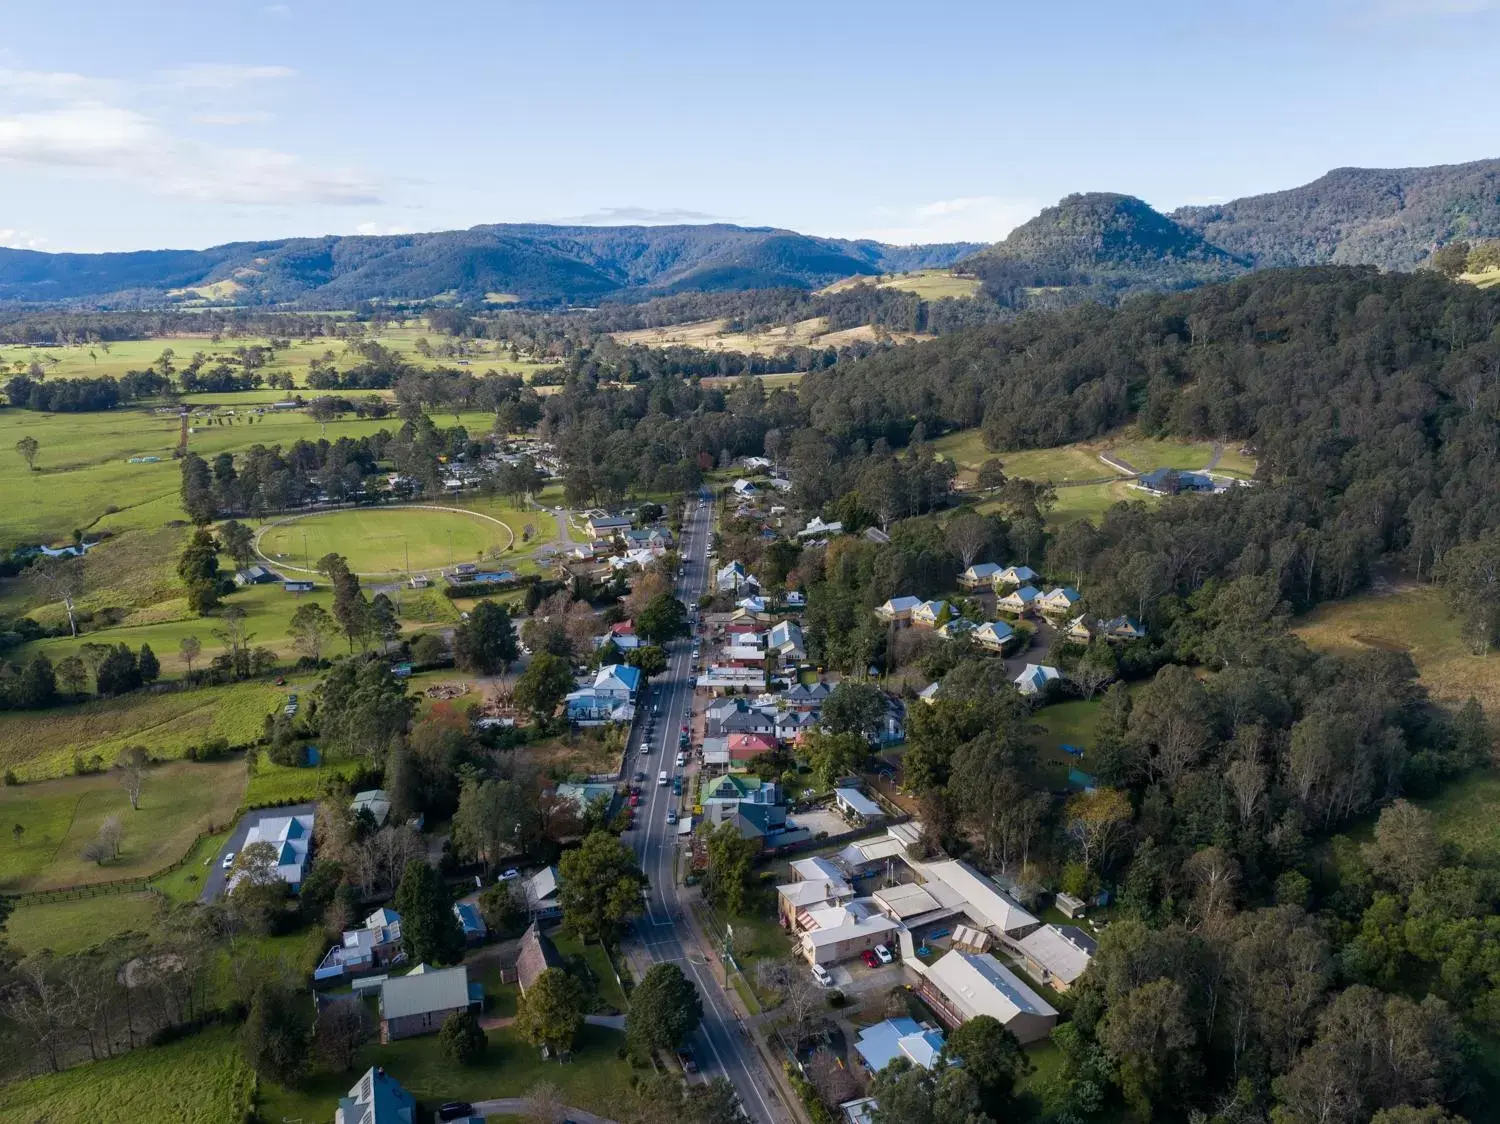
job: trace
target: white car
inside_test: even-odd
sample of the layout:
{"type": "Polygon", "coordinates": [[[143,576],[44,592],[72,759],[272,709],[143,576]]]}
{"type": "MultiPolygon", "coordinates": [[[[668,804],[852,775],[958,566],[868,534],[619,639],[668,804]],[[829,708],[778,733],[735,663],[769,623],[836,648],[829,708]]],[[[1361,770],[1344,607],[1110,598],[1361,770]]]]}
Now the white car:
{"type": "Polygon", "coordinates": [[[221,863],[221,870],[229,871],[232,867],[237,854],[233,852],[229,852],[224,857],[221,863]]]}
{"type": "Polygon", "coordinates": [[[683,752],[679,752],[676,756],[676,765],[680,768],[686,765],[686,756],[683,752]]]}
{"type": "Polygon", "coordinates": [[[815,963],[811,965],[811,973],[820,986],[827,988],[833,985],[833,978],[826,968],[819,964],[815,963]]]}
{"type": "Polygon", "coordinates": [[[894,962],[894,956],[890,948],[884,944],[878,944],[873,950],[882,965],[888,965],[894,962]]]}
{"type": "Polygon", "coordinates": [[[511,868],[502,872],[497,878],[497,882],[506,882],[516,880],[520,878],[520,873],[518,869],[511,868]]]}

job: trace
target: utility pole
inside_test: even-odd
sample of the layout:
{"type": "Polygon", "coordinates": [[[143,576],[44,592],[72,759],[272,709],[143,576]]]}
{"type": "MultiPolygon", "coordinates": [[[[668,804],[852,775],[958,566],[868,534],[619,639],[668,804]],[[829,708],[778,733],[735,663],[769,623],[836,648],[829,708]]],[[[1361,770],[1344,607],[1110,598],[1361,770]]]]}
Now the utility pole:
{"type": "Polygon", "coordinates": [[[310,558],[310,553],[308,549],[307,538],[306,532],[304,528],[302,535],[304,546],[304,564],[307,569],[311,571],[310,558]]]}

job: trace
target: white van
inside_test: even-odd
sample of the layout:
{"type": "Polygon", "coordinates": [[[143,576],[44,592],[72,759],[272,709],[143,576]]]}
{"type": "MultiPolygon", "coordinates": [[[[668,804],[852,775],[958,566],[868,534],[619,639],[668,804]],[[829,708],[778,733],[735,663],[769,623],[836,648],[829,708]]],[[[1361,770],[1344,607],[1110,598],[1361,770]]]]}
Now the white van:
{"type": "Polygon", "coordinates": [[[667,771],[661,771],[659,773],[658,786],[664,786],[669,783],[667,771]]]}

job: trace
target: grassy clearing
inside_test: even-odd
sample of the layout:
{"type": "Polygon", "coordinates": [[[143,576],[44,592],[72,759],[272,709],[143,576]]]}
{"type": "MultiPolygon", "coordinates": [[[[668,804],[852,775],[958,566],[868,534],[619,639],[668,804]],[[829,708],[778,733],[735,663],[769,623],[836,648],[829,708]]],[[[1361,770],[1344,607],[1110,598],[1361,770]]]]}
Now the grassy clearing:
{"type": "Polygon", "coordinates": [[[228,830],[200,838],[183,858],[183,864],[178,868],[154,880],[150,885],[174,903],[185,903],[197,901],[202,890],[206,874],[218,857],[220,849],[229,837],[228,830]]]}
{"type": "Polygon", "coordinates": [[[266,683],[252,682],[180,692],[140,693],[47,711],[0,713],[0,768],[13,769],[22,780],[43,780],[69,773],[74,753],[99,754],[108,766],[126,744],[143,744],[159,759],[179,758],[188,746],[221,736],[233,744],[246,744],[260,736],[264,717],[282,697],[282,692],[266,683]]]}
{"type": "Polygon", "coordinates": [[[1470,283],[1481,289],[1500,286],[1500,270],[1489,270],[1479,273],[1463,273],[1459,279],[1470,283]]]}
{"type": "Polygon", "coordinates": [[[458,511],[449,513],[413,508],[363,508],[312,515],[269,527],[258,540],[261,552],[273,562],[309,569],[329,552],[344,555],[352,569],[362,573],[385,574],[439,569],[463,561],[482,561],[487,555],[503,553],[512,544],[510,529],[458,511]]]}
{"type": "Polygon", "coordinates": [[[978,278],[960,275],[948,269],[928,269],[872,277],[860,275],[844,279],[826,287],[822,292],[836,292],[853,288],[861,284],[872,284],[879,288],[888,288],[911,292],[925,300],[932,301],[948,298],[972,298],[979,290],[981,283],[978,278]]]}
{"type": "Polygon", "coordinates": [[[18,906],[7,921],[6,940],[25,955],[48,949],[59,956],[73,954],[106,942],[126,932],[147,932],[156,925],[160,899],[152,893],[110,894],[91,898],[18,906]]]}
{"type": "Polygon", "coordinates": [[[523,1096],[542,1081],[556,1086],[564,1103],[615,1118],[632,1094],[629,1087],[630,1065],[616,1056],[624,1035],[608,1029],[584,1026],[570,1065],[543,1061],[538,1050],[522,1041],[510,1028],[490,1031],[488,1050],[479,1064],[465,1068],[445,1058],[434,1035],[402,1040],[387,1046],[367,1046],[350,1074],[317,1075],[302,1089],[290,1091],[262,1082],[258,1096],[261,1119],[314,1121],[331,1119],[339,1097],[350,1087],[356,1074],[371,1065],[382,1065],[416,1097],[433,1102],[455,1099],[478,1100],[523,1096]]]}
{"type": "Polygon", "coordinates": [[[240,762],[195,763],[179,761],[151,768],[142,789],[139,810],[133,811],[116,777],[107,774],[65,778],[33,784],[0,788],[0,889],[13,892],[140,876],[156,872],[183,856],[197,835],[209,827],[228,824],[245,791],[245,772],[240,762]],[[108,816],[119,815],[125,829],[120,857],[102,865],[83,859],[79,854],[108,816]]]}
{"type": "Polygon", "coordinates": [[[1419,670],[1419,680],[1436,701],[1457,706],[1471,696],[1476,697],[1492,715],[1500,714],[1500,653],[1474,657],[1460,639],[1457,622],[1450,614],[1440,591],[1431,586],[1406,587],[1395,593],[1371,593],[1319,607],[1296,622],[1294,630],[1311,646],[1320,650],[1342,652],[1376,649],[1408,651],[1419,670]]]}
{"type": "MultiPolygon", "coordinates": [[[[1099,459],[1101,453],[1119,457],[1143,473],[1163,466],[1184,470],[1205,468],[1213,458],[1212,442],[1145,438],[1131,426],[1100,439],[1051,448],[994,452],[986,449],[980,430],[964,430],[942,436],[931,444],[935,453],[955,461],[961,479],[972,479],[983,462],[991,458],[999,458],[1007,475],[1058,483],[1107,477],[1116,471],[1099,459]]],[[[1256,461],[1240,452],[1237,445],[1227,443],[1221,454],[1218,469],[1232,474],[1253,475],[1256,461]]]]}
{"type": "Polygon", "coordinates": [[[1040,730],[1031,738],[1037,752],[1037,771],[1048,788],[1059,789],[1065,786],[1069,769],[1076,766],[1088,772],[1088,750],[1093,744],[1100,703],[1096,700],[1088,701],[1077,700],[1045,706],[1032,717],[1040,730]],[[1060,747],[1065,744],[1085,748],[1085,757],[1080,761],[1065,753],[1060,747]]]}
{"type": "Polygon", "coordinates": [[[262,754],[258,762],[256,776],[250,777],[244,798],[246,805],[255,806],[311,801],[317,799],[322,793],[324,780],[332,776],[348,778],[358,771],[358,763],[353,761],[339,761],[327,762],[315,767],[292,767],[279,765],[270,761],[262,754]]]}
{"type": "Polygon", "coordinates": [[[569,932],[560,931],[551,935],[559,951],[568,959],[579,958],[584,962],[595,981],[594,988],[599,998],[620,1013],[627,1012],[628,1002],[617,980],[606,951],[601,945],[585,943],[581,938],[569,932]]]}
{"type": "Polygon", "coordinates": [[[1417,802],[1433,813],[1436,829],[1442,841],[1451,843],[1474,861],[1490,866],[1500,861],[1500,776],[1484,772],[1471,774],[1447,786],[1435,797],[1417,802]]]}
{"type": "Polygon", "coordinates": [[[7,1086],[0,1095],[0,1124],[37,1124],[41,1122],[84,1121],[152,1122],[156,1124],[221,1124],[242,1119],[250,1106],[255,1077],[242,1060],[231,1030],[215,1029],[164,1047],[138,1049],[118,1057],[7,1086]]]}
{"type": "MultiPolygon", "coordinates": [[[[872,326],[864,325],[829,333],[826,317],[815,317],[784,326],[771,326],[743,332],[727,332],[725,319],[716,319],[669,326],[612,333],[615,340],[626,345],[638,344],[653,347],[686,346],[707,350],[769,355],[793,347],[841,347],[860,340],[873,341],[879,334],[872,326]]],[[[921,338],[905,332],[892,336],[902,341],[921,338]]]]}

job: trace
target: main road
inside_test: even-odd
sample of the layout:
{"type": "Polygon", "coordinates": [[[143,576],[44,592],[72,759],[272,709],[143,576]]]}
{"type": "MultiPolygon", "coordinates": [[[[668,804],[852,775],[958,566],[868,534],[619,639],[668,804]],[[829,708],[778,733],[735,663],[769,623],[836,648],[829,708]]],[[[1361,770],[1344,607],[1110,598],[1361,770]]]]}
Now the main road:
{"type": "MultiPolygon", "coordinates": [[[[693,690],[688,681],[692,671],[692,639],[680,639],[668,644],[668,669],[654,681],[632,741],[627,772],[645,772],[642,803],[638,810],[633,844],[650,883],[646,913],[636,924],[640,944],[653,963],[674,962],[696,983],[703,999],[704,1019],[692,1046],[701,1073],[708,1077],[726,1076],[733,1084],[750,1119],[765,1124],[786,1124],[793,1119],[778,1099],[773,1079],[721,985],[721,976],[689,923],[689,898],[677,881],[678,834],[675,825],[666,824],[667,813],[682,804],[669,784],[658,784],[658,775],[664,771],[669,779],[684,772],[675,763],[680,730],[690,719],[693,690]],[[651,739],[642,736],[650,715],[655,717],[651,739]]],[[[709,586],[707,560],[713,509],[706,495],[687,503],[680,547],[683,568],[676,595],[691,607],[709,586]]],[[[694,802],[689,794],[686,803],[690,809],[694,802]]]]}

